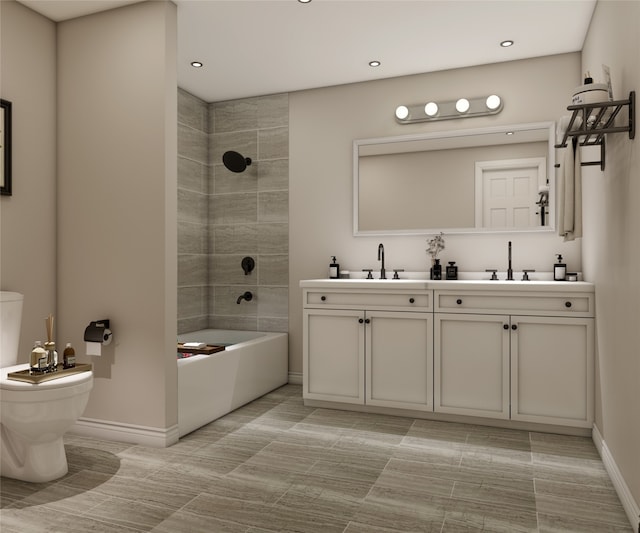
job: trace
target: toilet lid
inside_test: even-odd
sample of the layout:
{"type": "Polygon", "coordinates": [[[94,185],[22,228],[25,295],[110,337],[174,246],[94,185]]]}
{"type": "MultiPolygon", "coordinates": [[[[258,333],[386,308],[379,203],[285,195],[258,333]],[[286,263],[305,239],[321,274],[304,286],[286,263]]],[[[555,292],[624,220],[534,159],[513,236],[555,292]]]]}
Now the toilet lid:
{"type": "Polygon", "coordinates": [[[29,364],[22,364],[0,369],[0,389],[5,390],[26,390],[30,389],[39,390],[49,390],[77,385],[89,381],[93,375],[92,371],[85,371],[63,377],[42,382],[37,384],[14,380],[8,378],[8,373],[25,370],[29,368],[29,364]]]}

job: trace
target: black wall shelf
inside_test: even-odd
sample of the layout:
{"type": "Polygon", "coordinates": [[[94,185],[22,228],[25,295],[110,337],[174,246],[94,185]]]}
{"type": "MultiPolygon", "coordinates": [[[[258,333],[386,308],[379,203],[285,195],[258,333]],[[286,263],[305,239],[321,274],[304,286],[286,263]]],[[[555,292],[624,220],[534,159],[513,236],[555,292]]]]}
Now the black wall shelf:
{"type": "Polygon", "coordinates": [[[601,170],[605,170],[605,157],[606,153],[605,134],[627,132],[630,140],[635,138],[635,91],[631,91],[628,99],[568,106],[567,110],[572,111],[570,121],[561,143],[554,146],[558,148],[566,148],[568,138],[576,138],[580,146],[601,146],[601,161],[583,162],[581,166],[600,165],[601,170]],[[628,110],[628,123],[624,126],[614,126],[615,119],[626,106],[628,110]],[[579,137],[585,137],[580,142],[579,137]]]}

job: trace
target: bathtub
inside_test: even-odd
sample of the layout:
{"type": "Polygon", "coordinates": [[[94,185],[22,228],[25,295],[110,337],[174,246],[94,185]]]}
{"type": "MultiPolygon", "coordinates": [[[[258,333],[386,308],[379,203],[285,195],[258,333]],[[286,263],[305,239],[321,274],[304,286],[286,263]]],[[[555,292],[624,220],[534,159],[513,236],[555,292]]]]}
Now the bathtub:
{"type": "Polygon", "coordinates": [[[225,345],[225,350],[210,355],[200,354],[177,360],[178,370],[178,428],[180,437],[287,383],[288,379],[288,334],[280,333],[208,329],[179,335],[178,342],[201,342],[217,345],[225,345]]]}

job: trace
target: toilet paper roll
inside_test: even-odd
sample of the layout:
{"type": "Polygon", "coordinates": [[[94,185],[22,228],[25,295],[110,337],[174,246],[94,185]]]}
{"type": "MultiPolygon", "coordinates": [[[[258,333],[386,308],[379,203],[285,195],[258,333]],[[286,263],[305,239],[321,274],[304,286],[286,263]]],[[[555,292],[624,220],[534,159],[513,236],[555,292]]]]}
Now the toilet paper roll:
{"type": "Polygon", "coordinates": [[[86,342],[86,351],[87,355],[96,356],[101,356],[101,353],[102,343],[92,342],[86,342]]]}

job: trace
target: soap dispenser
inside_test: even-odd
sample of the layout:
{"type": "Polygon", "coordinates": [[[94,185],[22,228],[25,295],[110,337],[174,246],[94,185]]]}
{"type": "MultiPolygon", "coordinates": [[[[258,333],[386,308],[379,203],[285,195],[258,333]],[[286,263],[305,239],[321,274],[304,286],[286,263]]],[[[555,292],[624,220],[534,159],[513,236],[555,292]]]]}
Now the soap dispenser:
{"type": "Polygon", "coordinates": [[[339,279],[339,265],[336,261],[336,256],[330,256],[332,257],[332,261],[329,266],[329,279],[339,279]]]}
{"type": "Polygon", "coordinates": [[[557,257],[557,263],[554,264],[554,281],[565,281],[566,277],[566,264],[562,262],[563,260],[562,255],[558,254],[557,257]]]}

